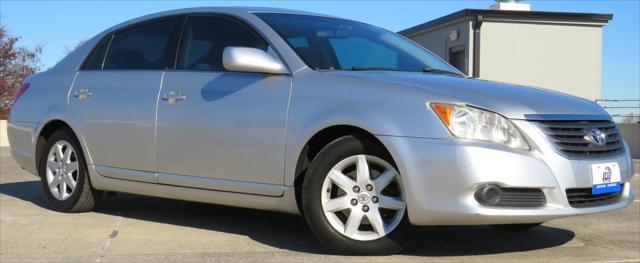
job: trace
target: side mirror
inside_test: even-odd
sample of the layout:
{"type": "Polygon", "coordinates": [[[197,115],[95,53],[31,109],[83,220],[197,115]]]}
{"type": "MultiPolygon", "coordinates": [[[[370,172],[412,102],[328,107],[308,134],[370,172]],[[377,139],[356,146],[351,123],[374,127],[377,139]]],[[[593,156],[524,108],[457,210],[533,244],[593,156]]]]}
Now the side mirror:
{"type": "Polygon", "coordinates": [[[286,68],[280,60],[272,56],[263,50],[255,48],[243,47],[226,47],[223,52],[223,65],[226,70],[242,72],[250,72],[272,74],[289,74],[286,68]]]}

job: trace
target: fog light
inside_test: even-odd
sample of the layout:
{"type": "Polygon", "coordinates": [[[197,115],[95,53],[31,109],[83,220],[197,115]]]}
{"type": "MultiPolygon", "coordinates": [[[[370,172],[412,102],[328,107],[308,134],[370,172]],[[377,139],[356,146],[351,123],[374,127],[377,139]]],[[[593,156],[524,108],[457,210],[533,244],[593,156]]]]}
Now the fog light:
{"type": "Polygon", "coordinates": [[[500,201],[502,197],[502,190],[499,186],[493,185],[484,185],[486,186],[482,186],[475,192],[474,196],[477,201],[482,204],[488,206],[496,206],[500,201]]]}

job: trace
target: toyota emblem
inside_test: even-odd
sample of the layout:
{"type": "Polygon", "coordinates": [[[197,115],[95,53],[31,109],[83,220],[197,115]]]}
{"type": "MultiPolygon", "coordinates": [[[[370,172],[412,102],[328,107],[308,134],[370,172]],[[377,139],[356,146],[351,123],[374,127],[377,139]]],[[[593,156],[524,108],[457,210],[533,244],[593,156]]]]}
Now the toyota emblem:
{"type": "Polygon", "coordinates": [[[591,144],[598,147],[606,145],[606,134],[601,131],[600,130],[595,128],[592,128],[587,131],[587,135],[585,137],[586,140],[591,144]]]}

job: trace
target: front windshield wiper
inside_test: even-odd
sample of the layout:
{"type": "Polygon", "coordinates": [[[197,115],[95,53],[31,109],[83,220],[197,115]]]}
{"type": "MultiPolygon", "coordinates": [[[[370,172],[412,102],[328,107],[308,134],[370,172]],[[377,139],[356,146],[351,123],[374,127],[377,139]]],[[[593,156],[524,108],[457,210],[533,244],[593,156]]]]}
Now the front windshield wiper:
{"type": "Polygon", "coordinates": [[[351,67],[350,70],[353,71],[398,71],[397,69],[381,67],[351,67]]]}
{"type": "MultiPolygon", "coordinates": [[[[405,70],[393,69],[395,68],[377,67],[351,67],[350,70],[353,71],[403,71],[405,70]]],[[[425,68],[421,71],[425,73],[441,74],[445,74],[452,75],[461,76],[461,74],[457,72],[446,70],[431,68],[425,68]]]]}
{"type": "MultiPolygon", "coordinates": [[[[356,71],[407,71],[393,68],[379,67],[352,67],[348,69],[345,70],[356,71]]],[[[424,73],[443,74],[444,74],[460,76],[464,76],[463,75],[457,72],[439,69],[431,68],[425,68],[421,71],[424,73]]],[[[408,71],[411,72],[416,72],[414,71],[408,71]]]]}
{"type": "Polygon", "coordinates": [[[425,68],[421,71],[425,73],[443,74],[456,75],[461,76],[459,75],[462,75],[457,72],[446,70],[439,69],[433,68],[425,68]]]}

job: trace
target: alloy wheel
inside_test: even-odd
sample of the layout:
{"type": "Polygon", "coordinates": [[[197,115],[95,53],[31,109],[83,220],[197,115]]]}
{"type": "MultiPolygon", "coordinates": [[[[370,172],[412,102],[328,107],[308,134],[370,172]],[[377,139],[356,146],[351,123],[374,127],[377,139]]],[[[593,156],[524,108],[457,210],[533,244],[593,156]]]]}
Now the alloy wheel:
{"type": "Polygon", "coordinates": [[[362,241],[366,241],[378,239],[392,232],[400,223],[405,213],[406,203],[403,197],[402,187],[399,174],[393,166],[381,158],[362,154],[348,157],[337,163],[330,171],[324,180],[321,195],[322,207],[326,218],[334,230],[351,239],[362,241]]]}
{"type": "Polygon", "coordinates": [[[68,141],[60,140],[53,144],[47,156],[46,169],[46,181],[53,197],[59,200],[66,200],[72,195],[76,187],[78,179],[79,165],[76,153],[73,147],[68,141]]]}

